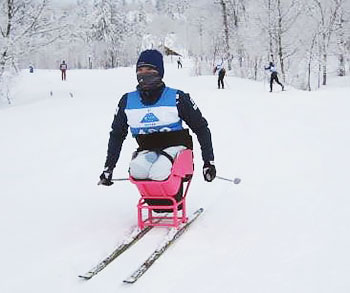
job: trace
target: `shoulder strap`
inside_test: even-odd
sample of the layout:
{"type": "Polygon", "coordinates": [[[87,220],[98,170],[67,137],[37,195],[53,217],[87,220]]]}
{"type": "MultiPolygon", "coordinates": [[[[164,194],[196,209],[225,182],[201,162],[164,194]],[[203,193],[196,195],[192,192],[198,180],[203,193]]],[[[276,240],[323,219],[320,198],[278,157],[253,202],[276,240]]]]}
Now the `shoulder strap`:
{"type": "Polygon", "coordinates": [[[170,161],[173,166],[174,160],[172,157],[173,156],[171,156],[163,150],[157,150],[154,152],[161,154],[159,155],[163,155],[170,160],[170,161]]]}

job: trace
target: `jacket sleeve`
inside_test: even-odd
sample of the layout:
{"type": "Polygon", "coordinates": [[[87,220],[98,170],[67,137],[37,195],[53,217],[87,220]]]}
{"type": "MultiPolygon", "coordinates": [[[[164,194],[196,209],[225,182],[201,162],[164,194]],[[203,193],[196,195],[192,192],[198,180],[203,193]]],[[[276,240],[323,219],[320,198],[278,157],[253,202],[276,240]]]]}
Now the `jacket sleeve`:
{"type": "Polygon", "coordinates": [[[124,110],[125,110],[127,98],[127,93],[119,100],[118,107],[116,111],[112,125],[112,130],[110,131],[110,135],[108,145],[107,156],[105,164],[105,167],[110,167],[108,168],[114,169],[119,158],[122,145],[128,133],[128,129],[127,118],[124,110]]]}
{"type": "Polygon", "coordinates": [[[211,133],[208,127],[208,123],[202,114],[198,107],[190,97],[189,94],[186,94],[178,90],[177,105],[179,116],[190,128],[196,135],[200,145],[201,146],[202,158],[204,162],[214,161],[214,156],[212,144],[211,133]]]}

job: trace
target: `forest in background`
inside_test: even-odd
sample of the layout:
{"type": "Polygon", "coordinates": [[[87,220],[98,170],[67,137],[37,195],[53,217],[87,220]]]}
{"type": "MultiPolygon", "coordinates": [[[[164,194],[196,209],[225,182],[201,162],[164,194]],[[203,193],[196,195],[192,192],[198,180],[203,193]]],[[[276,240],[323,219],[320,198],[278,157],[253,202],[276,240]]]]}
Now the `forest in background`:
{"type": "Polygon", "coordinates": [[[156,48],[165,53],[165,48],[169,48],[184,57],[192,59],[193,73],[197,75],[211,74],[214,65],[223,62],[230,75],[255,80],[261,80],[265,78],[264,66],[270,61],[274,62],[283,81],[297,88],[305,90],[313,90],[327,84],[327,76],[344,76],[350,73],[350,0],[90,0],[75,0],[62,2],[55,0],[0,0],[0,89],[2,93],[9,76],[32,65],[36,68],[45,69],[57,69],[62,60],[66,60],[70,69],[106,69],[134,65],[138,55],[143,49],[156,48]]]}

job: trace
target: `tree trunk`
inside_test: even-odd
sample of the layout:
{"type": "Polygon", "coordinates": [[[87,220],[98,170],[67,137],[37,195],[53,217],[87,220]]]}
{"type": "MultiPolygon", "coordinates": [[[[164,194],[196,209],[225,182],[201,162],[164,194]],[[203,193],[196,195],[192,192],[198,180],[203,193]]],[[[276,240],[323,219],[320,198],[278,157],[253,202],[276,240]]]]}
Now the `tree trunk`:
{"type": "Polygon", "coordinates": [[[223,18],[224,31],[225,39],[225,58],[228,62],[228,70],[231,70],[232,68],[231,64],[232,60],[230,52],[230,42],[229,31],[227,13],[227,9],[225,0],[221,0],[220,3],[222,8],[223,18]]]}
{"type": "Polygon", "coordinates": [[[311,90],[311,71],[312,73],[311,67],[313,56],[313,51],[317,35],[318,34],[315,34],[312,40],[310,47],[309,56],[308,65],[308,69],[307,84],[307,88],[310,92],[311,90]]]}
{"type": "MultiPolygon", "coordinates": [[[[268,0],[268,21],[269,25],[268,29],[269,39],[269,53],[271,58],[273,58],[274,53],[273,46],[273,41],[272,24],[271,17],[272,9],[271,0],[268,0]]],[[[273,59],[272,60],[273,62],[273,59]]]]}
{"type": "Polygon", "coordinates": [[[258,66],[258,57],[255,57],[254,62],[254,80],[257,80],[258,66]]]}
{"type": "Polygon", "coordinates": [[[342,13],[340,13],[338,23],[337,35],[338,51],[338,62],[339,60],[338,69],[338,76],[344,76],[346,75],[345,64],[345,58],[344,54],[345,50],[344,31],[343,23],[344,21],[342,13]]]}
{"type": "Polygon", "coordinates": [[[113,52],[109,53],[111,54],[111,68],[114,68],[115,66],[115,61],[114,63],[115,59],[114,61],[114,56],[113,52]]]}
{"type": "Polygon", "coordinates": [[[343,54],[341,52],[339,55],[339,61],[338,76],[344,76],[346,75],[345,66],[345,59],[343,54]]]}
{"type": "Polygon", "coordinates": [[[326,39],[326,35],[324,32],[322,35],[322,43],[323,41],[322,48],[322,85],[326,85],[327,83],[327,56],[326,39]]]}
{"type": "Polygon", "coordinates": [[[319,45],[318,60],[318,88],[322,87],[321,86],[321,80],[322,66],[322,62],[321,58],[322,54],[322,49],[320,43],[319,45]]]}
{"type": "Polygon", "coordinates": [[[283,81],[285,81],[285,77],[284,60],[283,48],[282,39],[282,17],[281,4],[280,0],[278,0],[277,4],[278,14],[278,34],[277,38],[278,44],[278,55],[280,63],[282,77],[283,81]]]}

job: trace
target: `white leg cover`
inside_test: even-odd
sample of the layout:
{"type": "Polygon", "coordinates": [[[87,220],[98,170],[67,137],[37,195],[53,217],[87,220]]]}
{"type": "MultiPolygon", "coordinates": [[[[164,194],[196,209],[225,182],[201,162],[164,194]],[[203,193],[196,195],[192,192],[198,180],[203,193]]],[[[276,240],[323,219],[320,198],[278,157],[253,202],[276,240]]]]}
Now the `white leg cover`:
{"type": "MultiPolygon", "coordinates": [[[[171,172],[172,165],[169,159],[164,156],[165,155],[160,155],[157,160],[153,163],[149,171],[149,178],[152,180],[161,181],[167,179],[171,172]]],[[[169,154],[172,158],[176,158],[175,157],[179,151],[186,149],[186,147],[182,146],[176,146],[172,147],[166,148],[162,151],[164,151],[169,154]]]]}
{"type": "Polygon", "coordinates": [[[146,159],[146,154],[150,152],[148,151],[141,151],[141,152],[137,154],[136,158],[132,159],[129,166],[130,168],[130,174],[133,178],[138,179],[147,179],[149,176],[149,171],[153,163],[146,159]]]}

